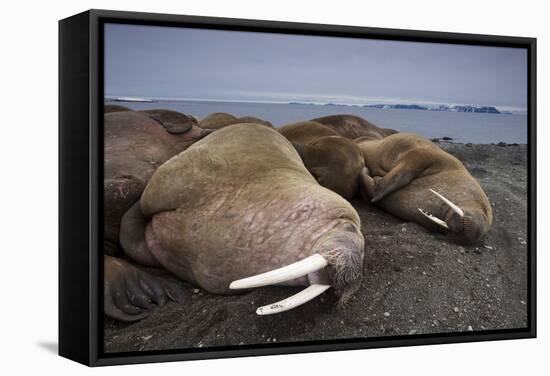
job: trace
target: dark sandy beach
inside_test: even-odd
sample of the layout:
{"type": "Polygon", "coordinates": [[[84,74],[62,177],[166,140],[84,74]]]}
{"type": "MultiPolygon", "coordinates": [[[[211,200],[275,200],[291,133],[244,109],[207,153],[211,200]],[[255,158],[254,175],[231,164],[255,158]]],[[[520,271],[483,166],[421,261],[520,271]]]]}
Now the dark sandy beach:
{"type": "Polygon", "coordinates": [[[493,207],[495,223],[483,243],[473,246],[459,246],[412,223],[407,223],[357,199],[351,202],[360,215],[365,242],[364,280],[361,288],[346,308],[339,311],[336,305],[337,299],[329,292],[294,310],[271,316],[256,316],[257,307],[283,299],[300,290],[286,287],[264,287],[239,296],[215,296],[182,282],[188,300],[182,305],[171,303],[157,310],[149,317],[139,322],[128,324],[105,319],[105,352],[117,352],[239,345],[298,342],[303,341],[487,330],[526,327],[527,320],[527,145],[479,145],[444,143],[443,148],[460,159],[485,190],[493,207]]]}

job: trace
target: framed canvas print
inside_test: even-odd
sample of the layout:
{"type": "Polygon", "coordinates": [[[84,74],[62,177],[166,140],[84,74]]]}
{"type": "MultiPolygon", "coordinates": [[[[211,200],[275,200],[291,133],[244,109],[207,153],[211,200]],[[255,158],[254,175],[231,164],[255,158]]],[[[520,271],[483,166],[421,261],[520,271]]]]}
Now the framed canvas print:
{"type": "Polygon", "coordinates": [[[386,29],[158,14],[90,10],[59,22],[60,203],[59,354],[87,365],[102,365],[524,338],[536,336],[535,253],[536,40],[531,38],[386,29]]]}

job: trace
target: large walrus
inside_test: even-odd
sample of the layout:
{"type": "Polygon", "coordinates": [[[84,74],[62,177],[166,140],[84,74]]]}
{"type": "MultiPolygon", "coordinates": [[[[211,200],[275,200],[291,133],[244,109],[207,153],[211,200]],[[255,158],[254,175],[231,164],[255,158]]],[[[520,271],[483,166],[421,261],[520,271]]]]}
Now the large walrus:
{"type": "Polygon", "coordinates": [[[309,121],[304,121],[283,126],[277,130],[283,135],[295,146],[308,170],[322,186],[332,190],[347,199],[351,199],[357,191],[359,175],[365,165],[362,153],[354,141],[341,136],[333,129],[317,122],[309,121]]]}
{"type": "Polygon", "coordinates": [[[462,243],[474,243],[481,239],[489,230],[493,221],[491,205],[484,191],[459,160],[446,152],[430,141],[420,136],[414,134],[398,133],[377,141],[366,139],[357,139],[358,144],[364,154],[367,168],[361,175],[361,185],[366,196],[371,202],[376,203],[389,212],[405,220],[414,221],[431,229],[443,231],[454,241],[462,243]]]}
{"type": "MultiPolygon", "coordinates": [[[[131,205],[138,201],[148,181],[157,167],[176,154],[184,150],[194,142],[209,133],[194,125],[180,124],[168,127],[144,113],[133,111],[119,111],[104,114],[104,251],[106,255],[116,255],[118,251],[121,218],[131,205]],[[180,128],[187,127],[187,132],[168,133],[173,127],[180,128]]],[[[156,291],[161,289],[163,282],[150,276],[144,277],[147,273],[138,270],[130,264],[112,257],[105,256],[104,260],[105,274],[104,288],[105,298],[105,312],[110,316],[123,320],[142,317],[144,311],[137,315],[129,315],[118,308],[123,304],[120,297],[130,295],[135,297],[143,295],[143,291],[156,291]],[[142,285],[138,281],[146,281],[142,285]],[[153,290],[150,286],[156,286],[153,290]]]]}
{"type": "Polygon", "coordinates": [[[271,128],[273,127],[271,123],[267,121],[251,116],[247,116],[239,118],[231,114],[219,112],[213,113],[207,116],[199,122],[199,126],[204,129],[211,129],[215,130],[223,128],[233,124],[242,123],[261,124],[271,128]]]}
{"type": "Polygon", "coordinates": [[[368,137],[371,139],[382,139],[392,134],[399,133],[395,130],[386,128],[381,128],[362,118],[354,115],[341,114],[339,115],[333,115],[317,118],[312,120],[330,127],[336,131],[342,136],[352,139],[355,139],[361,137],[368,137]]]}
{"type": "Polygon", "coordinates": [[[339,195],[319,185],[307,170],[290,142],[276,131],[259,124],[237,124],[216,131],[165,163],[154,174],[140,199],[140,209],[147,221],[132,215],[123,219],[124,236],[132,239],[125,244],[142,252],[147,252],[165,268],[180,278],[215,294],[231,294],[237,290],[276,284],[309,286],[301,292],[287,299],[258,309],[257,314],[270,314],[284,311],[305,303],[330,287],[341,297],[340,302],[345,302],[358,287],[362,278],[364,240],[360,230],[360,219],[353,207],[339,195]]]}

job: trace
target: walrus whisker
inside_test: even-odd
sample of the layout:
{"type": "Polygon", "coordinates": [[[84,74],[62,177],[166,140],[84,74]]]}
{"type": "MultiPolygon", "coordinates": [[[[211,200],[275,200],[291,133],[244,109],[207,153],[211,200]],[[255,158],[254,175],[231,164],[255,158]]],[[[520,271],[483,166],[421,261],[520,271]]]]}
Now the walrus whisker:
{"type": "Polygon", "coordinates": [[[297,307],[311,300],[321,294],[328,289],[331,285],[316,284],[312,284],[298,293],[278,302],[274,303],[264,306],[258,308],[256,312],[259,315],[267,315],[274,314],[286,311],[297,307]]]}
{"type": "Polygon", "coordinates": [[[229,287],[231,289],[241,289],[258,287],[271,285],[295,279],[324,268],[328,263],[326,259],[319,254],[315,254],[297,262],[274,270],[232,282],[229,287]]]}
{"type": "Polygon", "coordinates": [[[448,227],[447,223],[439,218],[436,217],[424,210],[420,208],[417,209],[427,218],[433,222],[441,226],[446,229],[448,229],[448,227]]]}
{"type": "Polygon", "coordinates": [[[440,194],[434,190],[433,189],[429,189],[429,190],[444,202],[456,213],[461,217],[465,216],[463,210],[451,201],[440,194]]]}

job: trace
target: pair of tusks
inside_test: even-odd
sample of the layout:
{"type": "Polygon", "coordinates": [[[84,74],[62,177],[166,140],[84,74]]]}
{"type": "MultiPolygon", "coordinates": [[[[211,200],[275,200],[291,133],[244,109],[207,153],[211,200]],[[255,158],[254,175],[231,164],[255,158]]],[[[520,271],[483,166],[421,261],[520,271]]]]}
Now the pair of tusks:
{"type": "MultiPolygon", "coordinates": [[[[439,193],[432,189],[428,189],[452,209],[451,210],[459,215],[461,217],[465,216],[463,210],[451,201],[439,193]]],[[[446,229],[448,229],[448,225],[445,221],[441,219],[436,217],[430,213],[423,209],[419,208],[417,209],[427,218],[433,222],[441,226],[446,229]]]]}
{"type": "MultiPolygon", "coordinates": [[[[315,254],[304,259],[289,265],[267,272],[235,281],[230,284],[230,289],[244,289],[272,285],[295,279],[301,277],[306,276],[310,273],[323,269],[328,263],[326,259],[319,254],[315,254]]],[[[328,289],[331,285],[317,284],[313,284],[298,293],[278,302],[263,306],[257,309],[256,313],[259,315],[268,315],[283,312],[294,308],[306,303],[319,295],[328,289]]]]}

